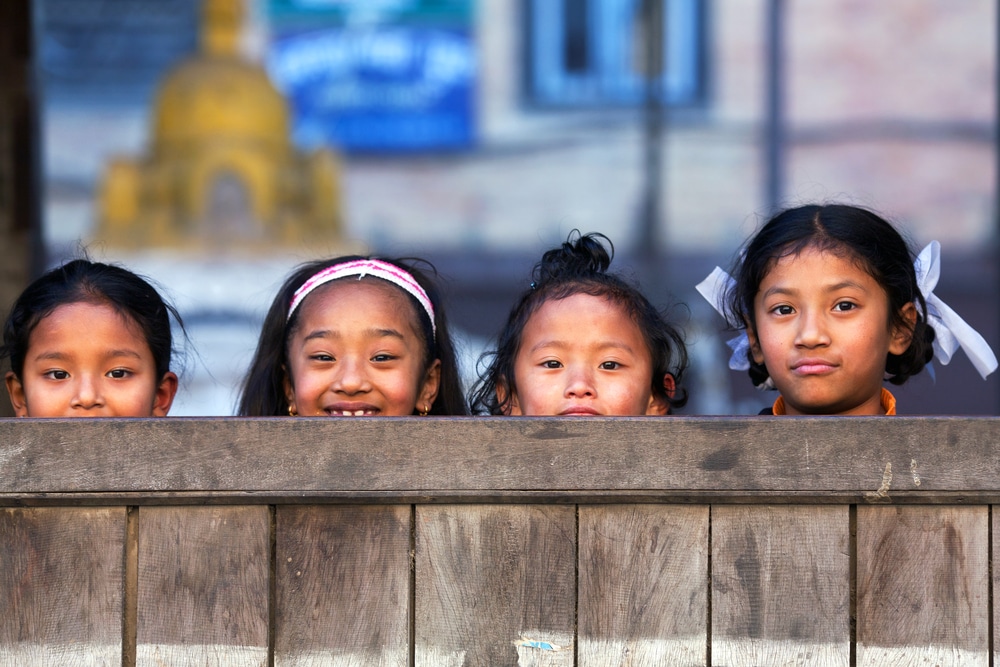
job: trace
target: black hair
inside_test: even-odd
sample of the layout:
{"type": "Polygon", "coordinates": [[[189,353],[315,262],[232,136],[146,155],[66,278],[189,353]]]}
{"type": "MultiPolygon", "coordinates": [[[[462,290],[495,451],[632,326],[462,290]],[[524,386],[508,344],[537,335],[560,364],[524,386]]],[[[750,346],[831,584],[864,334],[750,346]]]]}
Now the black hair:
{"type": "Polygon", "coordinates": [[[79,258],[49,271],[30,284],[18,298],[5,322],[0,359],[9,358],[12,372],[21,379],[32,332],[41,321],[61,306],[76,303],[107,304],[128,321],[138,326],[152,353],[157,379],[162,379],[169,370],[174,350],[170,319],[171,315],[183,331],[183,323],[176,309],[164,300],[154,287],[143,278],[122,267],[79,258]]]}
{"type": "Polygon", "coordinates": [[[375,259],[392,264],[408,272],[425,291],[432,304],[435,317],[436,337],[426,311],[413,296],[400,289],[411,302],[418,319],[418,330],[421,334],[425,346],[424,371],[437,359],[441,362],[440,382],[437,396],[429,411],[433,415],[468,415],[460,382],[455,349],[448,327],[447,320],[439,292],[430,276],[416,267],[417,263],[424,265],[436,278],[437,274],[433,266],[423,260],[378,258],[358,256],[344,256],[302,264],[296,268],[278,291],[264,320],[257,348],[241,389],[237,412],[237,416],[283,416],[288,414],[289,405],[285,391],[286,369],[288,365],[288,343],[299,321],[300,307],[288,319],[288,310],[295,292],[312,276],[326,268],[349,261],[375,259]]]}
{"type": "Polygon", "coordinates": [[[473,414],[509,415],[512,398],[516,393],[514,366],[524,329],[530,318],[545,302],[582,294],[605,298],[621,307],[639,328],[650,352],[652,364],[651,391],[655,396],[664,398],[670,408],[682,407],[687,402],[687,393],[679,384],[688,362],[686,349],[681,335],[636,287],[618,275],[607,272],[614,254],[613,244],[605,235],[597,233],[583,235],[574,230],[560,247],[547,251],[533,269],[531,286],[518,299],[497,339],[495,350],[485,352],[478,363],[487,367],[469,393],[473,414]],[[665,375],[671,375],[675,382],[675,391],[671,393],[664,386],[665,375]]]}
{"type": "MultiPolygon", "coordinates": [[[[914,264],[915,256],[900,233],[887,221],[873,211],[850,205],[830,204],[803,206],[782,211],[769,220],[746,245],[742,259],[733,273],[735,284],[727,295],[727,318],[731,324],[756,332],[754,303],[760,285],[777,261],[784,257],[797,254],[808,248],[835,253],[852,259],[883,288],[889,299],[889,330],[911,328],[902,313],[908,303],[917,303],[917,320],[912,329],[911,344],[902,355],[888,353],[886,363],[887,381],[899,385],[920,372],[933,356],[934,331],[926,322],[926,303],[918,285],[914,264]]],[[[769,377],[766,367],[753,361],[752,353],[748,353],[750,364],[749,375],[756,386],[761,386],[769,377]]]]}

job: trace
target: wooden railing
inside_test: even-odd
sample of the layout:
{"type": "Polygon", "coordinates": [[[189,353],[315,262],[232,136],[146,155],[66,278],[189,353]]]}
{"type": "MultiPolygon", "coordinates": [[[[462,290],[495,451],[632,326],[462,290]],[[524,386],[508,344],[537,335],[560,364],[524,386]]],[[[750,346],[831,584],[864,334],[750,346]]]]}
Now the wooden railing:
{"type": "Polygon", "coordinates": [[[748,418],[495,419],[356,419],[0,420],[0,665],[506,666],[511,665],[992,665],[995,658],[993,514],[990,507],[1000,499],[1000,418],[748,418]]]}

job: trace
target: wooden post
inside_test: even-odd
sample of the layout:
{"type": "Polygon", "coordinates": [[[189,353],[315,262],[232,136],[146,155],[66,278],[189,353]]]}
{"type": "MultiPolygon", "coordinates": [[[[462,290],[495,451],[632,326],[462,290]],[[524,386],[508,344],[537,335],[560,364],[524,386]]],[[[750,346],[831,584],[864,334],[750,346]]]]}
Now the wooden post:
{"type": "MultiPolygon", "coordinates": [[[[30,0],[4,0],[0,5],[0,317],[5,319],[12,303],[41,265],[41,254],[38,191],[38,169],[37,112],[33,73],[34,48],[32,12],[30,0]]],[[[0,391],[0,417],[13,415],[6,393],[0,391]]],[[[8,369],[3,363],[0,376],[8,369]]]]}

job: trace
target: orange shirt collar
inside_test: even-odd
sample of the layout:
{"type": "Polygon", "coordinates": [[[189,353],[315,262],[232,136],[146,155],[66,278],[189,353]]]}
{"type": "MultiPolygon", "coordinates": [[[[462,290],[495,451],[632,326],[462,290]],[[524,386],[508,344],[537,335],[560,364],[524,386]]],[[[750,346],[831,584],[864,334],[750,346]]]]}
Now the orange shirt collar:
{"type": "MultiPolygon", "coordinates": [[[[881,390],[881,406],[885,415],[896,415],[896,400],[892,394],[884,386],[881,390]]],[[[786,407],[783,397],[779,395],[773,405],[773,415],[786,415],[786,407]]]]}

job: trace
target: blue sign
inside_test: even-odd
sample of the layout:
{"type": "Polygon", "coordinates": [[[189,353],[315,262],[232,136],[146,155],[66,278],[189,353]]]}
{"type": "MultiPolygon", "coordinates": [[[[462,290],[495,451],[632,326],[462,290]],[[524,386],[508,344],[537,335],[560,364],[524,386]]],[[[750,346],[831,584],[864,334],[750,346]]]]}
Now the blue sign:
{"type": "Polygon", "coordinates": [[[475,102],[476,54],[470,29],[463,27],[436,27],[424,25],[368,25],[356,26],[333,26],[316,29],[278,32],[271,46],[267,67],[274,82],[290,100],[294,116],[293,139],[304,148],[326,143],[347,151],[401,152],[467,148],[475,141],[475,102]]]}

